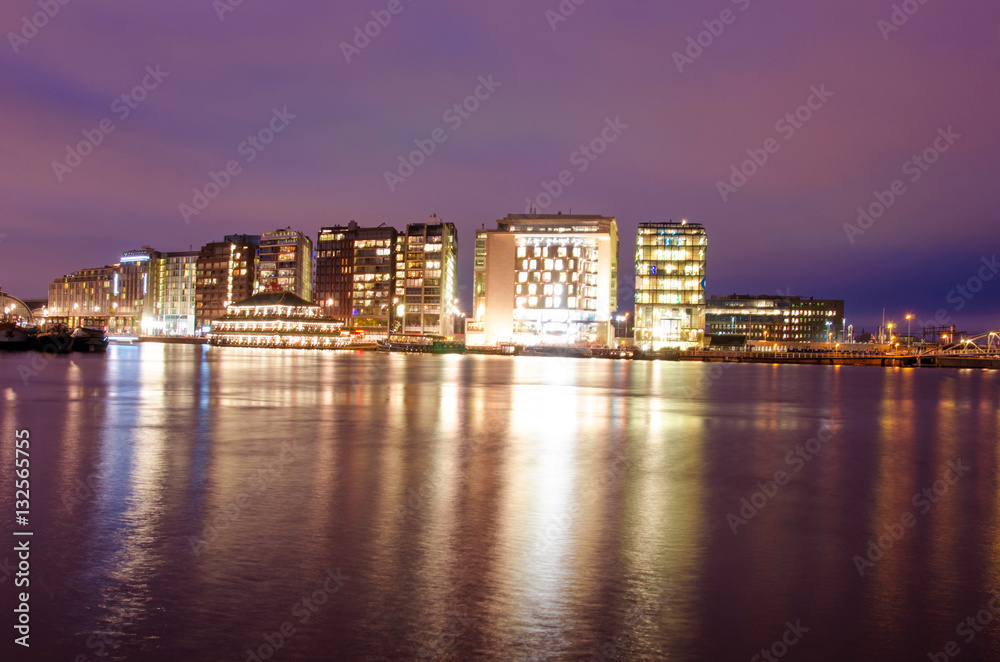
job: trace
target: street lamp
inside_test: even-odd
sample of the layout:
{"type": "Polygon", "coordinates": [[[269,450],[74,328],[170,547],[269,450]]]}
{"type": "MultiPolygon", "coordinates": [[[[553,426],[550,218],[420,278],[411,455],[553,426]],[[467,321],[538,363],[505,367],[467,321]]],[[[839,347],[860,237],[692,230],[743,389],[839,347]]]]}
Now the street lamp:
{"type": "Polygon", "coordinates": [[[912,347],[911,325],[911,321],[914,315],[908,313],[905,318],[908,323],[908,348],[912,347]]]}

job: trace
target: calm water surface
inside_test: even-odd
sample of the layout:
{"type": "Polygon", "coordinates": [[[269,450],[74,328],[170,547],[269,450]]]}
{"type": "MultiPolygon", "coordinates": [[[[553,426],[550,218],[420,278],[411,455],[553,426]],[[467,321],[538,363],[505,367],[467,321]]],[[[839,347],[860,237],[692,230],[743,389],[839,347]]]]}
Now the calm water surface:
{"type": "MultiPolygon", "coordinates": [[[[105,358],[81,355],[53,358],[35,376],[23,372],[32,355],[0,355],[0,503],[7,542],[12,540],[14,433],[27,428],[31,434],[32,660],[375,660],[420,659],[749,660],[766,647],[792,660],[925,660],[954,640],[963,660],[1000,660],[1000,621],[955,629],[989,605],[991,589],[1000,587],[1000,376],[997,372],[607,361],[533,357],[417,356],[283,352],[146,344],[111,348],[105,358]]],[[[2,574],[3,650],[10,650],[13,586],[2,574]]]]}

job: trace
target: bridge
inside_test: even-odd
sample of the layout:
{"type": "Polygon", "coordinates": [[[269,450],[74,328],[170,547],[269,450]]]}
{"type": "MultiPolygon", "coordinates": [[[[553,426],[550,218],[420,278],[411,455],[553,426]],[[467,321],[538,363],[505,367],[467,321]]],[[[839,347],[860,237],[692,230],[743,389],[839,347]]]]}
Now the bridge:
{"type": "Polygon", "coordinates": [[[30,308],[21,300],[0,290],[0,317],[5,321],[11,321],[19,324],[23,326],[31,326],[34,321],[30,308]]]}

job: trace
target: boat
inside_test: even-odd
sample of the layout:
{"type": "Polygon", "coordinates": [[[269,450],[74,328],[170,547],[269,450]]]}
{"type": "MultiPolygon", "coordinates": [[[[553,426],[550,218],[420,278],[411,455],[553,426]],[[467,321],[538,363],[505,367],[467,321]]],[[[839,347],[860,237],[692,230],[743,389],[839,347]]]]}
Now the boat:
{"type": "Polygon", "coordinates": [[[464,342],[456,341],[445,336],[429,334],[397,333],[392,333],[384,340],[379,340],[375,348],[379,351],[436,354],[444,354],[465,353],[466,349],[464,342]]]}
{"type": "Polygon", "coordinates": [[[534,356],[566,357],[579,358],[593,358],[593,352],[590,348],[570,345],[537,345],[535,346],[526,346],[522,352],[523,355],[534,356]]]}
{"type": "Polygon", "coordinates": [[[11,322],[4,322],[0,324],[0,351],[22,351],[31,349],[33,346],[33,338],[32,329],[26,328],[11,322]]]}
{"type": "Polygon", "coordinates": [[[340,320],[323,316],[321,306],[309,302],[289,292],[277,291],[266,291],[234,304],[228,305],[225,317],[212,321],[209,341],[212,346],[259,348],[304,349],[359,349],[358,336],[353,336],[342,329],[343,324],[340,320]]]}
{"type": "Polygon", "coordinates": [[[49,354],[63,354],[71,352],[73,348],[74,339],[69,330],[65,325],[55,325],[51,330],[36,335],[34,341],[34,350],[49,354]]]}
{"type": "Polygon", "coordinates": [[[73,331],[72,336],[73,340],[72,347],[72,351],[83,352],[106,352],[109,342],[104,329],[99,327],[80,327],[73,331]]]}

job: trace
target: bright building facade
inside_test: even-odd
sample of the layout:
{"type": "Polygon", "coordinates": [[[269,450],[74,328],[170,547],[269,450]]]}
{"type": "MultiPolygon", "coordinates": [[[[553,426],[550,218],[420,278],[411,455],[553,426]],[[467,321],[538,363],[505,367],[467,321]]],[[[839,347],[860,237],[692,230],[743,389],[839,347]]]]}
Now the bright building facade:
{"type": "Polygon", "coordinates": [[[709,299],[707,309],[707,332],[713,336],[741,336],[750,341],[830,343],[844,342],[844,300],[816,299],[812,297],[761,295],[757,296],[733,294],[729,296],[714,296],[709,299]]]}
{"type": "Polygon", "coordinates": [[[291,292],[307,301],[312,301],[312,288],[313,244],[311,239],[301,232],[287,228],[262,234],[257,257],[257,272],[254,292],[275,291],[291,292]]]}
{"type": "Polygon", "coordinates": [[[112,286],[117,270],[115,266],[104,267],[80,270],[58,278],[48,286],[48,297],[45,313],[45,322],[63,324],[73,328],[84,326],[107,326],[114,310],[112,306],[115,302],[112,293],[112,286]]]}
{"type": "Polygon", "coordinates": [[[159,273],[157,280],[158,284],[158,291],[155,303],[156,313],[152,328],[144,332],[153,335],[182,336],[195,335],[197,330],[195,325],[196,273],[199,251],[164,252],[156,262],[159,273]]]}
{"type": "Polygon", "coordinates": [[[682,222],[640,223],[637,232],[635,265],[636,269],[634,335],[636,345],[641,348],[654,350],[667,347],[686,348],[701,346],[704,341],[707,234],[702,224],[682,222]]]}
{"type": "Polygon", "coordinates": [[[613,340],[611,318],[617,304],[618,264],[618,238],[616,221],[612,216],[560,215],[510,215],[497,222],[497,229],[477,232],[477,259],[483,262],[476,275],[484,294],[474,300],[474,318],[467,326],[467,344],[492,344],[510,342],[526,345],[607,344],[613,340]]]}
{"type": "Polygon", "coordinates": [[[114,311],[109,325],[112,333],[125,333],[135,335],[145,335],[153,333],[157,313],[156,300],[159,290],[159,274],[158,262],[161,254],[147,246],[137,250],[126,251],[121,257],[112,281],[112,291],[114,311]]]}
{"type": "Polygon", "coordinates": [[[396,242],[395,297],[396,315],[399,321],[398,330],[407,333],[411,333],[449,336],[453,334],[457,308],[457,267],[458,237],[455,225],[433,215],[424,223],[408,224],[405,232],[399,235],[396,242]]]}
{"type": "Polygon", "coordinates": [[[196,265],[195,308],[195,326],[198,333],[208,333],[212,320],[221,318],[232,303],[249,298],[253,293],[256,274],[256,253],[261,239],[259,235],[226,235],[222,241],[209,243],[202,247],[198,254],[196,265]]]}

